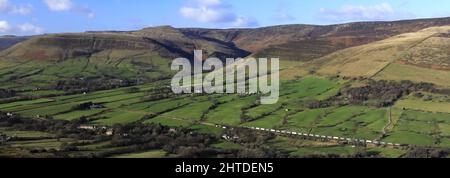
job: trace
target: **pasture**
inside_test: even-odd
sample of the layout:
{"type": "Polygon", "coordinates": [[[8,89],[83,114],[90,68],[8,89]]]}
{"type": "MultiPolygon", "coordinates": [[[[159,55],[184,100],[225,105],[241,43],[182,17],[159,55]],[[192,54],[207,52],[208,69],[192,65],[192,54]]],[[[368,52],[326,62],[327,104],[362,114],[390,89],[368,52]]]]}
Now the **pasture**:
{"type": "MultiPolygon", "coordinates": [[[[212,127],[216,124],[235,126],[259,127],[270,129],[280,129],[299,132],[331,136],[384,141],[416,145],[439,146],[450,145],[450,115],[444,109],[443,112],[434,112],[433,108],[444,108],[447,103],[434,99],[428,102],[436,105],[429,106],[411,103],[419,103],[423,100],[410,96],[404,97],[394,106],[391,114],[388,108],[379,108],[368,106],[347,105],[338,107],[334,106],[316,109],[309,109],[304,105],[311,100],[325,100],[335,95],[343,85],[354,83],[338,78],[330,79],[322,77],[307,76],[299,79],[282,82],[279,103],[272,105],[261,105],[258,101],[260,95],[242,95],[230,94],[200,95],[196,94],[176,95],[149,100],[145,99],[152,94],[151,90],[163,86],[159,83],[137,86],[138,91],[130,92],[128,87],[89,93],[48,97],[0,104],[0,110],[19,114],[29,117],[47,117],[62,120],[75,120],[86,117],[91,124],[111,126],[115,124],[126,124],[140,122],[147,124],[159,124],[172,127],[187,127],[202,133],[220,135],[223,129],[212,127]],[[85,110],[78,110],[75,106],[87,102],[91,102],[103,106],[99,108],[93,108],[85,110]],[[387,132],[384,136],[385,128],[387,132]]],[[[329,151],[346,154],[354,153],[354,149],[343,147],[327,147],[314,150],[318,153],[329,151]]],[[[297,149],[294,154],[299,155],[313,152],[312,148],[297,149]]]]}

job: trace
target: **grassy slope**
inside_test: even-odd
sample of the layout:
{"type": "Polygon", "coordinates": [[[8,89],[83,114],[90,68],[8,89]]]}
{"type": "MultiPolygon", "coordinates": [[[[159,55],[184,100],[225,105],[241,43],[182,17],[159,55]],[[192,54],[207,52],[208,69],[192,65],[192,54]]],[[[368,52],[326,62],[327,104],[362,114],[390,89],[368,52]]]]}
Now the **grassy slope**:
{"type": "Polygon", "coordinates": [[[170,60],[164,59],[151,53],[145,52],[132,52],[128,51],[129,56],[124,58],[104,57],[79,58],[71,59],[56,63],[45,61],[32,60],[30,61],[24,61],[0,60],[0,83],[4,84],[4,88],[29,89],[36,87],[43,87],[51,85],[60,80],[65,80],[79,78],[87,78],[91,77],[96,78],[102,77],[107,78],[111,78],[134,81],[137,79],[146,80],[150,80],[173,74],[169,67],[170,60]]]}
{"type": "MultiPolygon", "coordinates": [[[[336,75],[336,74],[353,77],[357,77],[361,76],[369,78],[392,80],[410,80],[418,82],[429,82],[444,86],[449,86],[450,80],[450,71],[445,71],[432,69],[433,66],[426,66],[418,67],[410,66],[401,61],[405,60],[412,50],[417,51],[416,48],[426,42],[430,38],[442,33],[448,33],[450,26],[444,26],[442,27],[433,27],[412,33],[408,33],[396,36],[380,41],[338,51],[331,54],[290,70],[291,72],[296,70],[300,71],[314,70],[321,74],[328,75],[336,75]]],[[[434,40],[435,43],[442,42],[443,46],[448,45],[447,42],[443,42],[438,40],[434,40]]],[[[434,61],[438,64],[446,65],[444,62],[434,61]]],[[[443,48],[441,52],[445,52],[447,48],[443,48]]]]}
{"type": "Polygon", "coordinates": [[[450,87],[450,72],[448,71],[436,70],[419,67],[408,65],[393,63],[388,66],[382,71],[375,76],[374,75],[374,79],[383,80],[395,80],[393,81],[410,80],[416,82],[427,82],[436,84],[442,86],[446,87],[450,87]]]}

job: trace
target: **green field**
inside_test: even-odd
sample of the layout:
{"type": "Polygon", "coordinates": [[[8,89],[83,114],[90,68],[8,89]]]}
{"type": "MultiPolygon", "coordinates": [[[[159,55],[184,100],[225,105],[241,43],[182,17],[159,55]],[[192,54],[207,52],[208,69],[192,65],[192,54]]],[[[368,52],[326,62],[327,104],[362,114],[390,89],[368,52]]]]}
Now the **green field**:
{"type": "Polygon", "coordinates": [[[56,135],[44,132],[32,131],[20,131],[9,128],[0,128],[0,133],[5,134],[9,136],[23,138],[31,138],[48,137],[53,137],[56,135]]]}
{"type": "Polygon", "coordinates": [[[92,123],[96,124],[105,125],[124,124],[131,123],[141,120],[147,114],[146,112],[138,111],[137,111],[115,110],[117,111],[109,112],[95,117],[96,120],[92,123]]]}
{"type": "Polygon", "coordinates": [[[448,129],[450,126],[450,114],[446,113],[437,113],[421,111],[413,110],[405,110],[400,117],[394,128],[388,135],[384,140],[388,142],[393,142],[410,144],[415,145],[425,145],[442,146],[442,144],[447,144],[447,139],[450,133],[448,129]],[[439,142],[444,142],[440,144],[439,142]]]}
{"type": "MultiPolygon", "coordinates": [[[[421,100],[409,95],[401,99],[393,108],[393,113],[389,116],[389,108],[380,108],[369,106],[347,105],[339,107],[334,106],[317,109],[307,109],[304,104],[311,100],[325,100],[335,95],[346,81],[341,79],[331,79],[309,76],[302,79],[282,82],[279,102],[274,105],[260,105],[258,101],[259,95],[237,95],[233,94],[217,95],[179,95],[148,101],[144,100],[150,90],[162,84],[150,84],[138,86],[139,90],[132,93],[128,92],[128,88],[121,88],[90,93],[51,97],[0,104],[0,110],[19,114],[30,117],[41,117],[48,116],[60,120],[75,120],[85,117],[93,124],[102,125],[126,124],[140,122],[147,124],[159,124],[171,127],[185,127],[193,129],[197,132],[221,136],[223,129],[214,127],[214,123],[234,126],[243,126],[285,130],[338,137],[374,140],[381,140],[389,142],[425,146],[436,146],[445,147],[450,145],[450,115],[446,112],[435,112],[429,108],[443,107],[447,104],[441,101],[441,96],[434,96],[430,102],[436,103],[433,107],[427,108],[418,104],[410,104],[421,100]],[[87,102],[101,104],[104,108],[81,110],[75,110],[74,106],[87,102]],[[251,120],[242,120],[244,115],[251,120]],[[390,123],[390,116],[394,122],[390,123]]],[[[355,148],[337,145],[322,145],[318,143],[311,143],[299,146],[287,140],[271,143],[287,151],[296,156],[315,154],[333,153],[345,155],[351,155],[362,151],[355,148]]],[[[398,157],[405,153],[396,150],[384,149],[373,149],[372,151],[391,157],[398,157]]],[[[121,157],[157,157],[162,154],[151,152],[117,155],[121,157]]],[[[49,140],[35,144],[53,147],[58,147],[62,143],[49,140]]],[[[236,148],[240,145],[230,145],[230,143],[222,143],[215,146],[225,148],[236,148]]],[[[38,133],[18,133],[16,135],[31,136],[38,133]]]]}
{"type": "Polygon", "coordinates": [[[391,158],[396,158],[400,157],[407,152],[403,150],[384,148],[368,148],[338,145],[334,144],[330,144],[312,141],[302,140],[295,140],[290,138],[284,137],[277,137],[269,142],[268,144],[274,147],[282,150],[287,152],[291,155],[297,157],[302,157],[306,155],[315,155],[317,156],[333,154],[335,155],[339,155],[342,157],[351,157],[356,154],[361,153],[366,153],[375,152],[386,157],[391,158]]]}
{"type": "Polygon", "coordinates": [[[179,120],[168,118],[166,118],[162,116],[157,116],[159,117],[153,118],[151,119],[144,122],[144,123],[149,124],[159,124],[172,127],[187,127],[191,125],[193,123],[188,121],[183,120],[179,120]]]}
{"type": "Polygon", "coordinates": [[[426,96],[419,98],[411,95],[406,97],[403,99],[397,102],[395,106],[399,108],[404,108],[412,110],[418,110],[430,112],[435,112],[450,113],[450,101],[447,95],[436,95],[428,93],[425,93],[426,96]],[[429,98],[429,99],[425,101],[425,98],[429,98]]]}
{"type": "Polygon", "coordinates": [[[211,146],[215,148],[228,149],[238,149],[242,147],[241,145],[229,142],[220,142],[222,143],[218,143],[211,146]]]}
{"type": "Polygon", "coordinates": [[[44,139],[40,140],[22,141],[18,141],[10,142],[7,144],[11,147],[17,147],[33,149],[40,149],[38,148],[45,149],[59,149],[63,143],[65,143],[73,141],[72,139],[44,139]]]}
{"type": "Polygon", "coordinates": [[[136,153],[126,154],[114,156],[111,158],[162,158],[166,157],[166,152],[165,152],[161,150],[156,150],[152,151],[144,152],[140,153],[136,153]]]}
{"type": "Polygon", "coordinates": [[[203,101],[205,102],[199,102],[191,104],[188,105],[176,110],[162,114],[163,117],[172,117],[184,119],[189,120],[200,120],[203,114],[209,110],[207,109],[213,105],[212,102],[208,101],[203,101]]]}
{"type": "Polygon", "coordinates": [[[209,112],[207,116],[207,121],[214,123],[220,124],[235,125],[239,125],[241,122],[240,117],[241,119],[241,109],[246,106],[255,102],[257,97],[251,96],[243,98],[237,98],[234,100],[230,102],[221,105],[214,110],[209,112]]]}
{"type": "Polygon", "coordinates": [[[275,112],[272,114],[268,116],[246,123],[242,124],[245,126],[255,127],[266,128],[270,129],[271,128],[276,128],[282,125],[283,125],[282,122],[286,112],[282,110],[275,112]]]}
{"type": "MultiPolygon", "coordinates": [[[[133,51],[125,50],[119,50],[115,51],[110,51],[109,54],[104,53],[99,53],[89,58],[84,57],[80,57],[62,61],[55,63],[51,61],[39,61],[31,60],[27,61],[1,60],[0,65],[5,67],[0,68],[0,84],[4,84],[9,88],[24,90],[53,85],[55,81],[71,79],[79,77],[83,78],[108,76],[120,79],[140,79],[145,80],[158,78],[173,74],[169,67],[169,60],[163,58],[150,52],[133,51]],[[15,84],[9,83],[12,79],[16,80],[15,84]],[[119,56],[126,56],[131,55],[125,58],[119,56]],[[109,55],[107,57],[101,55],[109,55]],[[118,56],[117,59],[113,56],[118,56]]],[[[43,96],[56,94],[60,94],[62,91],[42,90],[44,91],[25,92],[21,93],[22,95],[35,96],[43,96]]]]}

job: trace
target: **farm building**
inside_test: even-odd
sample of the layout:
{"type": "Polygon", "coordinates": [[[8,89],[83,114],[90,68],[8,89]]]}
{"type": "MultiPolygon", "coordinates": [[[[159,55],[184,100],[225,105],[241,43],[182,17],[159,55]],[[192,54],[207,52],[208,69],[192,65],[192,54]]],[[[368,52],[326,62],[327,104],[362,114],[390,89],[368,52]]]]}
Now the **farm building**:
{"type": "Polygon", "coordinates": [[[8,141],[12,138],[4,134],[0,134],[0,143],[3,143],[8,141]]]}
{"type": "Polygon", "coordinates": [[[113,129],[109,129],[104,133],[108,136],[110,136],[114,135],[114,130],[113,129]]]}
{"type": "Polygon", "coordinates": [[[96,130],[97,128],[97,126],[89,125],[81,125],[77,128],[79,129],[86,130],[96,130]]]}

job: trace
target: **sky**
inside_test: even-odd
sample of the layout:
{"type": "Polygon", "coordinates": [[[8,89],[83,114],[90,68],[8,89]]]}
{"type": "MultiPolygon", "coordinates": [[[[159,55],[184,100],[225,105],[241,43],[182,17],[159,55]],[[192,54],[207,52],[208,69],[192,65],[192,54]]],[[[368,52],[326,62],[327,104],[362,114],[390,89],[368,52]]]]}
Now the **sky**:
{"type": "Polygon", "coordinates": [[[362,21],[386,21],[406,19],[444,17],[450,16],[450,0],[435,0],[431,1],[423,0],[0,0],[0,35],[31,35],[49,33],[78,32],[108,30],[135,30],[147,27],[166,25],[177,27],[226,28],[249,28],[288,24],[314,24],[321,25],[362,21]]]}

